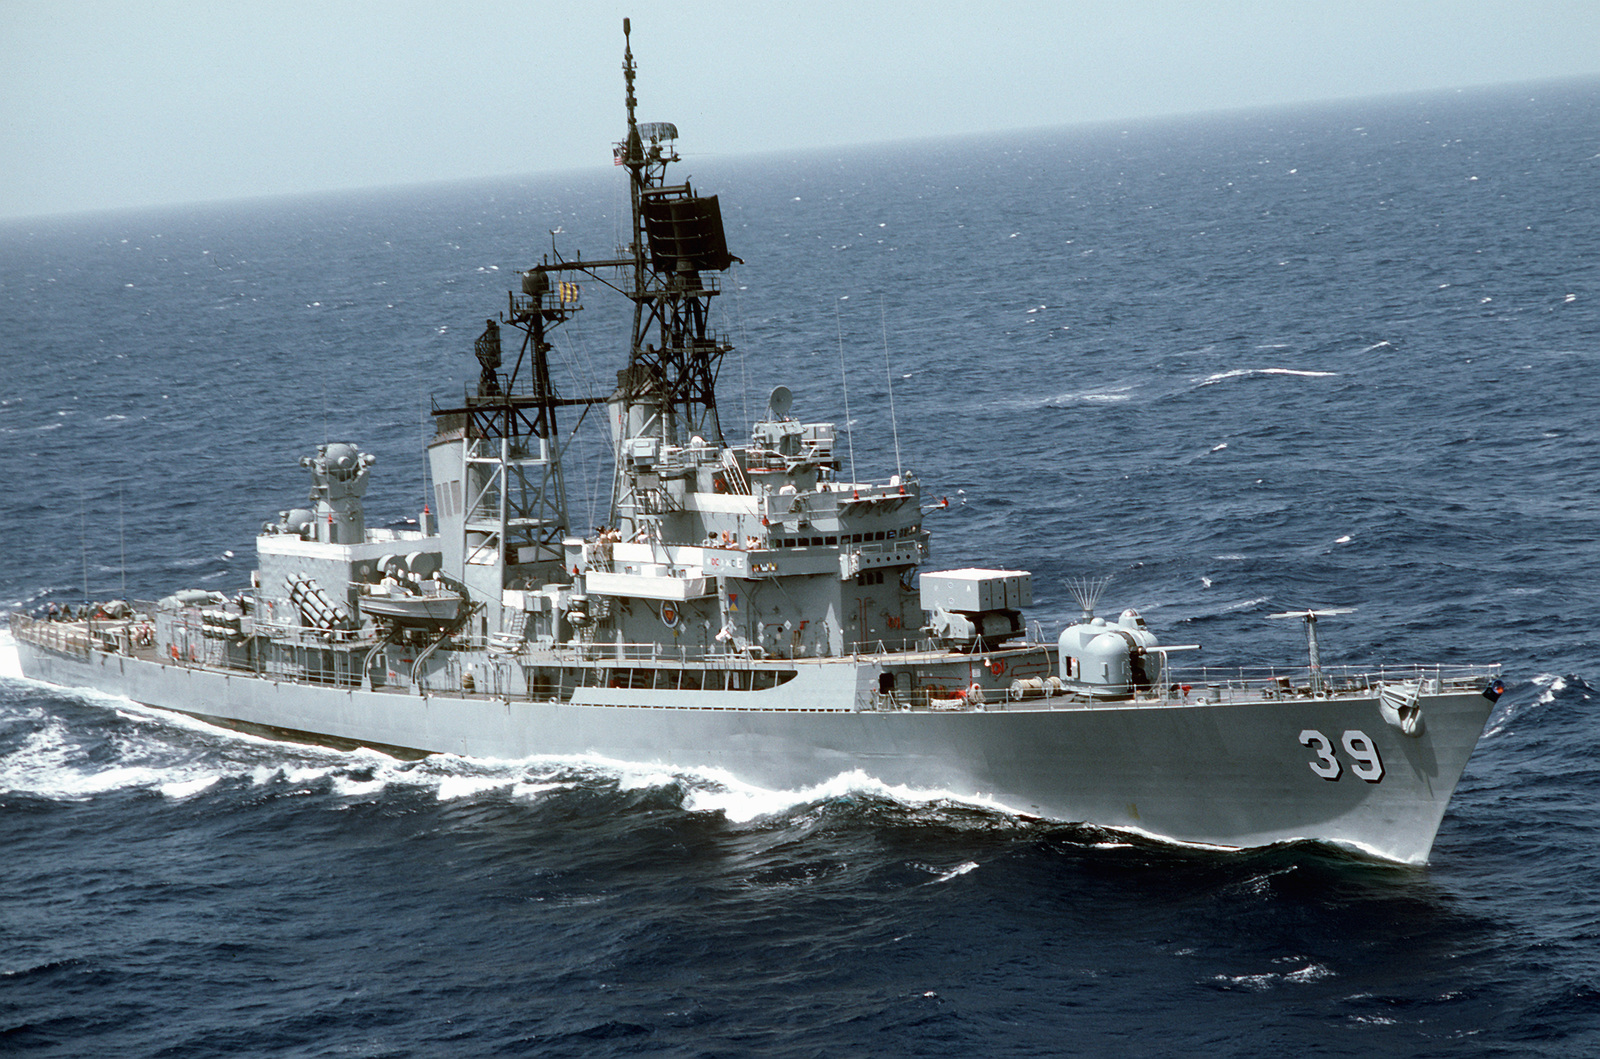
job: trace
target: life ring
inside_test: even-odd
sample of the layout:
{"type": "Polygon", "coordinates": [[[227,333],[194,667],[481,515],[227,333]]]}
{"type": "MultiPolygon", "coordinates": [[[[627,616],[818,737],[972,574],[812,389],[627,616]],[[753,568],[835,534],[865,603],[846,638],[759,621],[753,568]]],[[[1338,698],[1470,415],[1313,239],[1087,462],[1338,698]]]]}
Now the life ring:
{"type": "Polygon", "coordinates": [[[179,650],[176,644],[170,644],[169,649],[171,656],[174,661],[179,661],[181,657],[179,650]]]}
{"type": "Polygon", "coordinates": [[[1004,661],[998,659],[991,662],[988,668],[992,675],[998,677],[1003,675],[1006,670],[1006,665],[1004,661]]]}
{"type": "Polygon", "coordinates": [[[713,488],[715,493],[722,494],[727,493],[727,485],[724,476],[720,474],[713,475],[713,488]]]}

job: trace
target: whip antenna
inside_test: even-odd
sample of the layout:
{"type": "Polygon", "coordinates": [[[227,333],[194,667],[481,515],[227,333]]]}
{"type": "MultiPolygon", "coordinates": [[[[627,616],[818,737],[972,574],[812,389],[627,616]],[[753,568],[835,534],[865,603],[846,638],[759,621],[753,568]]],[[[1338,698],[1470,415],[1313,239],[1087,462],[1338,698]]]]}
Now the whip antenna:
{"type": "Polygon", "coordinates": [[[896,476],[902,476],[900,445],[898,435],[897,419],[895,413],[892,371],[890,366],[886,324],[886,315],[883,296],[880,294],[880,315],[883,334],[883,341],[891,417],[896,457],[896,476]]]}
{"type": "Polygon", "coordinates": [[[1079,577],[1068,579],[1065,583],[1069,591],[1080,606],[1082,613],[1081,621],[1087,622],[1093,619],[1095,606],[1105,589],[1113,579],[1112,574],[1096,578],[1079,577]]]}
{"type": "Polygon", "coordinates": [[[848,386],[842,337],[842,321],[837,301],[835,307],[841,369],[841,379],[844,398],[845,422],[851,470],[851,483],[857,482],[856,467],[853,448],[853,429],[848,399],[848,386]]]}

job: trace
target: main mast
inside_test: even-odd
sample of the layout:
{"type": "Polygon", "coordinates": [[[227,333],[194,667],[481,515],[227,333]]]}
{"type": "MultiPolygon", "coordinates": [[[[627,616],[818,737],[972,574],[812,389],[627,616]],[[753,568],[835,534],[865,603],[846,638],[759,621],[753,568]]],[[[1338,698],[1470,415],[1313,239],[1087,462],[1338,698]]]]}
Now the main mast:
{"type": "Polygon", "coordinates": [[[617,258],[566,261],[557,253],[523,273],[521,295],[513,293],[498,321],[491,319],[473,347],[482,370],[460,406],[433,409],[439,425],[430,449],[445,567],[459,571],[473,598],[485,604],[486,629],[499,627],[502,590],[566,579],[562,542],[570,533],[556,412],[564,406],[607,403],[614,450],[614,473],[608,522],[630,538],[639,528],[639,515],[660,505],[635,487],[628,456],[641,444],[662,449],[696,443],[721,450],[725,443],[716,408],[715,385],[720,360],[732,347],[708,326],[710,300],[721,292],[716,279],[702,274],[726,270],[736,259],[728,253],[717,197],[696,197],[689,184],[667,185],[666,167],[677,160],[674,124],[637,122],[629,20],[624,18],[626,137],[614,146],[614,161],[629,171],[631,216],[628,243],[617,258]],[[575,273],[585,274],[624,293],[633,303],[628,362],[609,398],[562,398],[556,395],[549,371],[549,332],[581,309],[575,273]],[[505,372],[502,323],[522,333],[513,366],[505,372]]]}
{"type": "Polygon", "coordinates": [[[640,504],[627,473],[627,446],[638,439],[655,439],[661,446],[681,446],[698,440],[721,449],[725,442],[716,408],[715,385],[721,358],[733,347],[708,326],[710,300],[721,292],[717,279],[702,273],[724,271],[737,259],[728,253],[717,196],[697,197],[688,183],[667,185],[666,166],[680,160],[674,147],[678,129],[668,122],[640,123],[636,120],[635,65],[631,50],[629,20],[624,20],[627,137],[615,147],[615,161],[629,170],[632,217],[627,252],[634,279],[628,295],[634,304],[628,364],[608,402],[616,458],[610,521],[625,533],[633,531],[640,504]]]}

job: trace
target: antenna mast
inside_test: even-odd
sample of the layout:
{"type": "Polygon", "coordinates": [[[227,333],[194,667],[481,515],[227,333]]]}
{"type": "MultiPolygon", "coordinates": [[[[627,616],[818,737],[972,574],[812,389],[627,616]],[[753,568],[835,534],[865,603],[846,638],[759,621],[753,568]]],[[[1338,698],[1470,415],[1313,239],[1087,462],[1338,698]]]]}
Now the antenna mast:
{"type": "Polygon", "coordinates": [[[1320,696],[1326,690],[1326,682],[1322,672],[1319,645],[1317,634],[1317,620],[1319,616],[1328,616],[1352,613],[1355,608],[1330,608],[1321,610],[1314,609],[1268,614],[1269,619],[1299,618],[1303,620],[1306,627],[1309,668],[1309,685],[1312,696],[1320,696]]]}
{"type": "Polygon", "coordinates": [[[609,400],[616,460],[610,520],[620,528],[633,522],[639,506],[627,473],[625,446],[635,438],[654,438],[663,446],[684,446],[697,437],[719,449],[725,443],[716,407],[715,384],[722,357],[733,348],[724,336],[708,327],[710,300],[721,292],[718,278],[703,273],[724,271],[738,259],[728,253],[717,196],[696,196],[689,184],[667,185],[666,166],[680,160],[675,149],[677,126],[667,122],[638,123],[636,115],[636,67],[631,49],[629,20],[624,18],[627,137],[614,147],[614,161],[629,170],[633,220],[625,259],[634,276],[629,295],[634,307],[628,366],[618,374],[618,387],[609,400]]]}

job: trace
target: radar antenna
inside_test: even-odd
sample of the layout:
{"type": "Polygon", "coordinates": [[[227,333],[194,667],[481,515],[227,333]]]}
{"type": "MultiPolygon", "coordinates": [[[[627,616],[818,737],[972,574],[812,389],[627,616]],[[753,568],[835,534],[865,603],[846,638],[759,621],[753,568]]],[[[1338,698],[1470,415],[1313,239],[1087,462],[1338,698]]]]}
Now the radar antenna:
{"type": "Polygon", "coordinates": [[[1283,619],[1296,618],[1303,620],[1306,627],[1309,661],[1310,683],[1311,692],[1314,696],[1321,695],[1325,689],[1321,668],[1319,646],[1316,629],[1318,617],[1353,613],[1356,608],[1329,608],[1300,610],[1270,614],[1266,617],[1273,619],[1283,619]]]}

